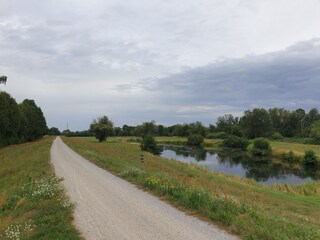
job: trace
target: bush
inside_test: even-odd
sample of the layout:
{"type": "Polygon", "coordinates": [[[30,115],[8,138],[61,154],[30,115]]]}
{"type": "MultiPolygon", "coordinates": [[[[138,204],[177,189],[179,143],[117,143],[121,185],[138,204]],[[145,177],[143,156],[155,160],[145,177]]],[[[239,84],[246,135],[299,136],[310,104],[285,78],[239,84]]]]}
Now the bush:
{"type": "Polygon", "coordinates": [[[279,132],[275,132],[275,133],[271,135],[270,139],[274,140],[278,140],[283,139],[283,137],[279,132]]]}
{"type": "Polygon", "coordinates": [[[306,150],[304,156],[304,164],[309,165],[315,165],[317,163],[316,156],[315,152],[312,150],[306,150]]]}
{"type": "Polygon", "coordinates": [[[204,140],[203,136],[194,134],[193,135],[189,135],[187,140],[187,144],[191,146],[201,147],[204,141],[204,140]]]}
{"type": "Polygon", "coordinates": [[[257,138],[253,140],[252,148],[251,146],[250,150],[253,155],[260,156],[266,156],[270,155],[272,150],[270,144],[268,140],[264,138],[257,138]]]}
{"type": "Polygon", "coordinates": [[[207,138],[210,139],[224,139],[228,137],[230,135],[224,132],[217,132],[215,133],[211,133],[207,135],[207,138]]]}
{"type": "Polygon", "coordinates": [[[242,148],[240,149],[245,150],[247,147],[249,143],[247,139],[235,136],[230,136],[225,139],[224,139],[222,144],[224,147],[237,148],[242,148]]]}
{"type": "Polygon", "coordinates": [[[143,137],[141,142],[140,147],[142,151],[147,151],[155,155],[160,155],[161,153],[161,148],[158,146],[157,145],[155,139],[152,135],[147,135],[143,137]]]}

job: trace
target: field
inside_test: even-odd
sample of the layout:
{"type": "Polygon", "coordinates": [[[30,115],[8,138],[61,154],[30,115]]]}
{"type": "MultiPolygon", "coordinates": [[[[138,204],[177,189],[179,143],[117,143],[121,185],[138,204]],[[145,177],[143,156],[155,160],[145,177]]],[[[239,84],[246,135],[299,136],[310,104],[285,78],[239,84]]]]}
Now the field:
{"type": "Polygon", "coordinates": [[[45,137],[44,139],[30,143],[18,145],[14,145],[0,149],[0,239],[12,239],[16,240],[21,239],[81,239],[72,224],[72,215],[73,207],[66,196],[60,180],[55,177],[50,162],[50,150],[53,138],[51,137],[45,137]]]}
{"type": "MultiPolygon", "coordinates": [[[[158,196],[190,214],[196,215],[201,218],[215,223],[228,231],[246,239],[320,239],[320,182],[315,182],[298,186],[285,185],[269,187],[260,185],[253,181],[212,172],[194,165],[181,163],[177,161],[170,160],[144,153],[145,163],[140,162],[140,149],[134,138],[109,138],[107,142],[99,143],[93,138],[62,138],[69,146],[89,160],[101,167],[107,169],[115,174],[132,182],[138,186],[158,196]]],[[[214,145],[216,140],[210,140],[214,145]]],[[[180,137],[174,141],[181,141],[180,137]]],[[[169,141],[164,138],[162,142],[169,141]]]]}
{"type": "Polygon", "coordinates": [[[320,156],[320,145],[316,145],[297,143],[291,143],[274,141],[271,143],[273,154],[278,155],[291,151],[297,156],[303,157],[306,150],[313,150],[319,158],[320,156]]]}

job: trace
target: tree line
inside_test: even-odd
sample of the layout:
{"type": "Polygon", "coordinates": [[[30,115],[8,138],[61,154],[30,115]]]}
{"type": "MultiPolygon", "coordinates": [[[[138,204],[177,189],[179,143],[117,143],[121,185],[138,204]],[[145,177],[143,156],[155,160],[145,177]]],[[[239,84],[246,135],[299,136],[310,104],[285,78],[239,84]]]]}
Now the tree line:
{"type": "Polygon", "coordinates": [[[117,136],[143,136],[149,134],[157,136],[176,136],[187,137],[191,135],[200,135],[209,138],[224,138],[229,135],[233,135],[253,139],[253,138],[264,137],[278,138],[285,137],[290,138],[294,137],[299,138],[320,138],[320,115],[317,109],[313,108],[308,112],[300,108],[296,110],[292,111],[281,108],[272,108],[268,109],[258,108],[253,108],[255,109],[245,111],[241,117],[228,114],[218,117],[216,124],[211,124],[207,127],[200,122],[177,124],[170,126],[157,125],[154,121],[149,122],[145,122],[140,125],[136,126],[123,125],[122,127],[114,127],[110,134],[117,136]]]}
{"type": "Polygon", "coordinates": [[[21,143],[38,139],[44,136],[47,132],[47,127],[46,120],[40,107],[37,106],[34,100],[25,99],[24,101],[18,104],[15,99],[5,92],[0,92],[0,147],[6,146],[12,144],[16,144],[21,143]]]}

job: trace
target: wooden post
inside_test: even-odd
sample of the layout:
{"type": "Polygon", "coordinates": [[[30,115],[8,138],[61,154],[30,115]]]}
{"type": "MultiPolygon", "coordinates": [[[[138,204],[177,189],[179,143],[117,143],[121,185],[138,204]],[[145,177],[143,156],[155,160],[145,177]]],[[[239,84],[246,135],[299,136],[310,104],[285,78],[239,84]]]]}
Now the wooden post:
{"type": "Polygon", "coordinates": [[[142,154],[141,153],[140,158],[141,163],[144,163],[144,155],[142,154]]]}

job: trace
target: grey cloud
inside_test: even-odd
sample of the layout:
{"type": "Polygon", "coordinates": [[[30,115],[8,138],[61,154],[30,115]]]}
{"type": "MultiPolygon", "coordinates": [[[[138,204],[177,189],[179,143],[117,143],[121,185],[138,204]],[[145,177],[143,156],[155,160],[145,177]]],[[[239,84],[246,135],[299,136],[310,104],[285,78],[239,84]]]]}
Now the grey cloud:
{"type": "Polygon", "coordinates": [[[162,93],[164,104],[177,103],[184,104],[190,106],[210,106],[223,105],[233,106],[235,110],[241,108],[244,110],[253,106],[268,107],[285,107],[292,108],[291,102],[295,102],[306,108],[317,107],[306,102],[320,103],[320,99],[318,91],[320,84],[320,39],[313,39],[290,47],[283,51],[257,56],[249,56],[244,58],[233,60],[229,60],[197,68],[190,69],[186,71],[163,78],[157,80],[157,84],[153,87],[153,91],[162,93]]]}

